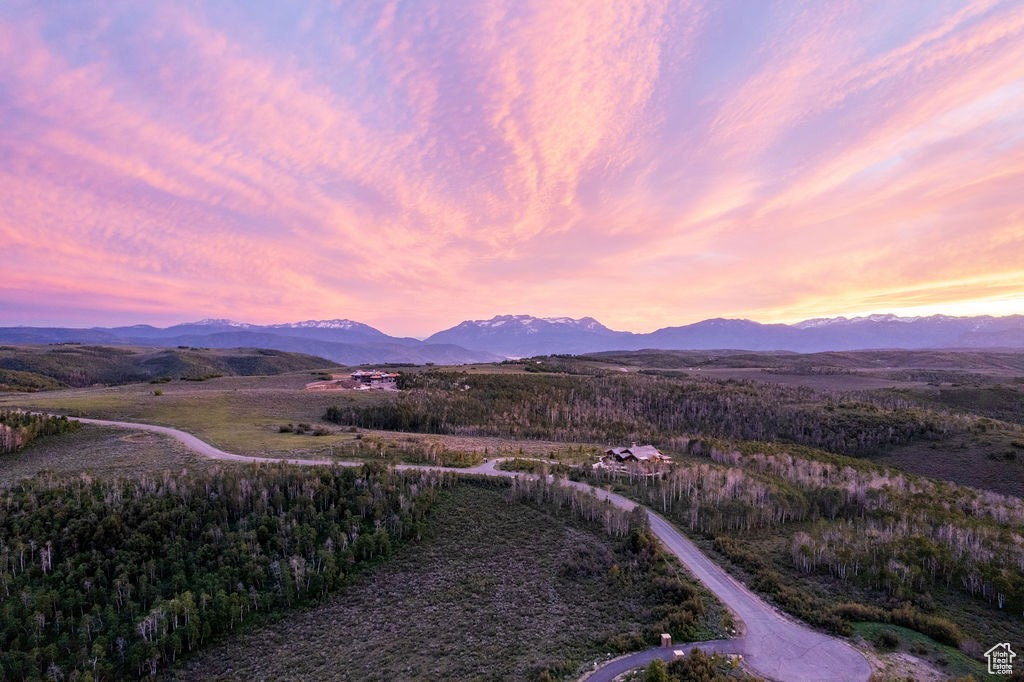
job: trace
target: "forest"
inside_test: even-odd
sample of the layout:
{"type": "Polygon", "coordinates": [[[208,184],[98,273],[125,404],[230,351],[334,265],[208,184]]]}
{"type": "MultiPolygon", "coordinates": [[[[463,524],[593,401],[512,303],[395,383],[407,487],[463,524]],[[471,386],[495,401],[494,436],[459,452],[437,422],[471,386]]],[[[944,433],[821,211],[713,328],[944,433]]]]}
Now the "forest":
{"type": "Polygon", "coordinates": [[[247,623],[323,599],[346,585],[359,566],[387,556],[397,544],[422,534],[435,490],[452,480],[436,473],[394,473],[381,467],[304,469],[279,465],[219,470],[213,474],[182,474],[104,482],[84,475],[76,479],[39,476],[0,493],[0,679],[108,679],[152,676],[181,656],[247,623]]]}
{"type": "Polygon", "coordinates": [[[931,403],[899,391],[819,391],[803,386],[674,375],[666,370],[627,374],[602,370],[580,358],[548,358],[517,363],[532,370],[519,372],[461,372],[436,370],[402,374],[402,393],[371,403],[342,403],[327,410],[325,420],[368,428],[451,434],[606,443],[651,442],[678,456],[672,472],[655,477],[588,474],[584,478],[600,486],[609,485],[659,511],[704,540],[706,547],[788,612],[834,632],[849,635],[853,622],[876,621],[905,626],[976,654],[977,639],[1022,634],[1012,615],[1024,612],[1024,503],[1017,497],[930,479],[872,463],[877,453],[908,444],[924,445],[940,461],[953,439],[985,439],[996,428],[1020,437],[1020,410],[1011,403],[998,408],[1012,423],[973,414],[942,403],[963,390],[1017,391],[994,384],[985,388],[954,386],[934,391],[931,403]]]}
{"type": "Polygon", "coordinates": [[[223,679],[478,680],[575,680],[611,655],[657,645],[661,633],[670,632],[676,642],[723,638],[731,623],[722,606],[663,549],[647,528],[647,519],[607,505],[564,485],[461,475],[456,485],[439,490],[430,512],[428,537],[404,544],[339,596],[268,626],[231,637],[186,660],[167,674],[170,680],[223,679]]]}
{"type": "Polygon", "coordinates": [[[543,373],[497,374],[434,371],[402,374],[398,382],[403,392],[391,399],[373,404],[334,405],[323,416],[333,423],[375,429],[465,435],[481,435],[523,439],[550,439],[580,442],[610,442],[649,441],[672,447],[681,434],[695,434],[739,440],[778,441],[796,443],[846,454],[866,454],[893,445],[933,440],[974,429],[977,419],[954,413],[926,409],[898,396],[866,394],[839,399],[802,387],[776,386],[736,381],[694,380],[644,374],[593,376],[543,373]]]}
{"type": "Polygon", "coordinates": [[[329,602],[356,582],[366,569],[387,560],[404,542],[432,541],[432,510],[438,495],[458,484],[500,491],[506,506],[524,504],[599,530],[620,548],[615,554],[594,548],[562,558],[558,579],[596,583],[600,591],[618,595],[619,585],[644,603],[642,626],[589,644],[620,652],[650,646],[663,631],[683,641],[721,636],[731,621],[705,590],[694,585],[662,550],[648,528],[646,514],[619,510],[589,494],[546,480],[507,480],[423,471],[399,472],[374,463],[357,468],[312,468],[275,464],[100,480],[83,473],[75,477],[42,473],[0,492],[0,679],[100,680],[150,677],[171,672],[191,657],[230,634],[272,622],[299,609],[329,602]]]}
{"type": "Polygon", "coordinates": [[[598,469],[586,476],[595,485],[610,485],[651,506],[682,527],[711,541],[713,549],[751,574],[753,586],[802,619],[841,634],[849,634],[852,621],[881,621],[905,626],[957,647],[969,639],[950,604],[970,599],[1011,621],[1024,610],[1024,502],[1019,498],[926,479],[859,460],[794,446],[747,442],[738,447],[720,441],[696,440],[688,448],[699,458],[675,466],[658,477],[615,476],[598,469]],[[818,576],[831,585],[832,599],[817,597],[793,575],[818,576]],[[786,539],[780,566],[764,538],[786,539]]]}

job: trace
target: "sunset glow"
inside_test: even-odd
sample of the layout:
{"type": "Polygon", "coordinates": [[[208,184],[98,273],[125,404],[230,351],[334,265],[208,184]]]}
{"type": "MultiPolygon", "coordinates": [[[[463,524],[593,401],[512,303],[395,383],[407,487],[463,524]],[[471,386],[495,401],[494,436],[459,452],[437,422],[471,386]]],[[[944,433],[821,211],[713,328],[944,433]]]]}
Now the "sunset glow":
{"type": "Polygon", "coordinates": [[[425,335],[465,320],[510,313],[595,317],[609,327],[640,332],[722,316],[767,322],[870,313],[1024,314],[1024,2],[1011,1],[854,3],[493,1],[237,3],[41,3],[15,0],[0,5],[0,326],[166,324],[213,317],[260,323],[349,317],[396,335],[425,335]]]}

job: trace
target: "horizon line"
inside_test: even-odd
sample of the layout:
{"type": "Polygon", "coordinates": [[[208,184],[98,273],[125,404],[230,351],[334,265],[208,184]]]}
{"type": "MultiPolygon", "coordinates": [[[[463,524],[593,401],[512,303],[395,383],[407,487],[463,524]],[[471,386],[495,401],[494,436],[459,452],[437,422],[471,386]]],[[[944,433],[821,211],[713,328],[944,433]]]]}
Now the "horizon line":
{"type": "Polygon", "coordinates": [[[488,318],[467,318],[455,324],[425,335],[408,334],[396,336],[370,324],[349,318],[313,318],[288,322],[250,323],[223,318],[205,318],[174,323],[163,326],[145,322],[109,325],[75,326],[59,324],[0,324],[0,328],[95,330],[123,329],[134,327],[148,327],[164,331],[177,326],[198,325],[214,326],[219,323],[224,326],[265,328],[270,327],[287,327],[311,323],[346,322],[362,325],[393,338],[411,338],[422,341],[435,334],[453,329],[465,323],[487,322],[503,318],[530,318],[544,321],[567,320],[578,322],[589,318],[611,332],[632,334],[640,336],[666,329],[685,327],[712,321],[728,321],[749,322],[763,326],[779,326],[794,327],[808,322],[844,320],[849,321],[879,319],[910,321],[935,318],[956,319],[967,319],[986,318],[998,320],[1024,316],[1024,312],[1004,315],[981,314],[977,315],[952,315],[941,313],[926,315],[900,315],[892,313],[869,313],[865,314],[842,314],[807,318],[791,322],[764,322],[744,317],[727,317],[721,316],[705,318],[696,321],[659,327],[647,332],[611,329],[589,314],[576,319],[570,316],[538,316],[527,314],[498,314],[488,318]]]}

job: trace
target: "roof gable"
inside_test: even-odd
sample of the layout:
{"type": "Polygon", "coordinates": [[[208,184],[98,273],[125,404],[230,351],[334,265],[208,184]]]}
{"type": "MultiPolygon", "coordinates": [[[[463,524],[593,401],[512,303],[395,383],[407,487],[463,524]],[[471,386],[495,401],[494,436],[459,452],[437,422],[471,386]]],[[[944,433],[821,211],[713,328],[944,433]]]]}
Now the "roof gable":
{"type": "Polygon", "coordinates": [[[638,461],[648,461],[654,459],[662,459],[666,457],[653,445],[634,445],[630,447],[617,447],[606,450],[606,454],[613,456],[621,460],[627,459],[634,459],[638,461]]]}

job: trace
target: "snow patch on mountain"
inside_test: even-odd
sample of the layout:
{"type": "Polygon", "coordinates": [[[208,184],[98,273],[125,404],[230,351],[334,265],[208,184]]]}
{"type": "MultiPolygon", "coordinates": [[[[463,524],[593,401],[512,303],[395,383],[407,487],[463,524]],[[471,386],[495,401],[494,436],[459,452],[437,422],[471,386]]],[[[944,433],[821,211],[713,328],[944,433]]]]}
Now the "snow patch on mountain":
{"type": "Polygon", "coordinates": [[[242,323],[233,321],[228,319],[218,318],[207,318],[190,324],[196,326],[224,327],[247,328],[254,326],[248,323],[242,323]]]}
{"type": "Polygon", "coordinates": [[[367,325],[347,319],[333,319],[331,320],[308,320],[299,322],[268,325],[271,328],[311,328],[334,329],[342,329],[347,330],[355,328],[365,328],[367,325]]]}
{"type": "Polygon", "coordinates": [[[528,333],[534,333],[540,328],[550,325],[566,326],[591,331],[597,331],[608,330],[605,326],[591,317],[576,319],[569,317],[536,317],[529,315],[499,315],[490,319],[482,320],[466,320],[455,327],[461,329],[477,328],[484,329],[496,328],[508,325],[517,325],[528,333]]]}
{"type": "Polygon", "coordinates": [[[792,326],[800,329],[821,328],[823,327],[857,325],[871,323],[884,323],[888,322],[907,323],[911,323],[926,318],[916,317],[903,317],[892,314],[874,314],[866,316],[860,316],[849,318],[842,316],[830,318],[815,318],[806,320],[793,324],[792,326]]]}

